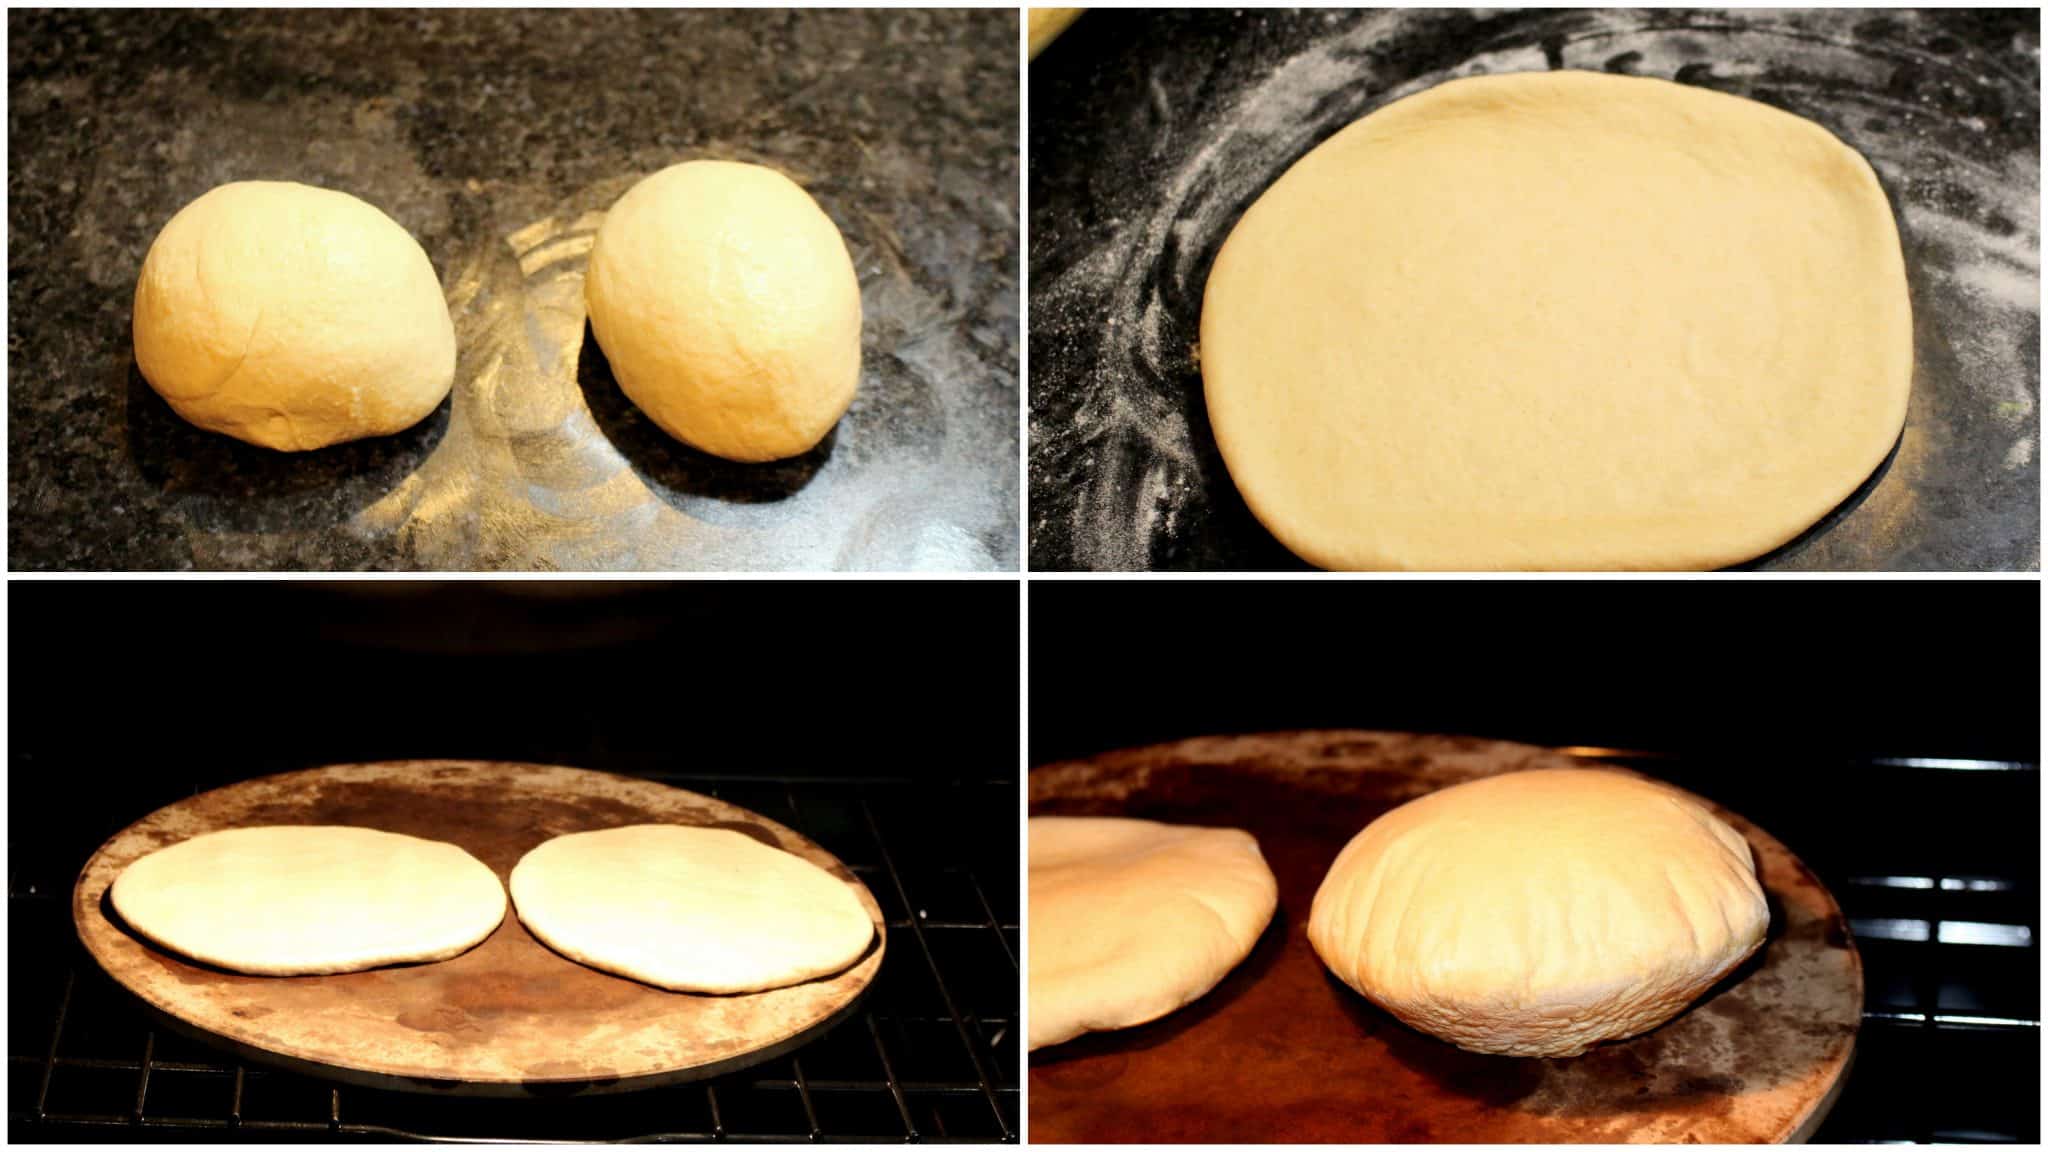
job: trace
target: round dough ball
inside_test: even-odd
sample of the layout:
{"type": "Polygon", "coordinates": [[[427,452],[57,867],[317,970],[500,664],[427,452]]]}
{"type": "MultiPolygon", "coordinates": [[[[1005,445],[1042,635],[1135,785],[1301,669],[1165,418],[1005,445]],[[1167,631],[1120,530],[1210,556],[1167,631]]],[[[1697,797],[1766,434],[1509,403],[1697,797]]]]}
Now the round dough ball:
{"type": "Polygon", "coordinates": [[[768,461],[799,455],[816,446],[848,409],[860,374],[861,306],[858,279],[840,231],[803,188],[773,169],[745,163],[695,161],[674,165],[638,183],[614,204],[600,228],[589,261],[586,294],[592,328],[625,394],[666,433],[703,451],[734,461],[768,461]]]}
{"type": "Polygon", "coordinates": [[[1663,81],[1576,71],[1458,79],[1387,105],[1346,128],[1297,162],[1249,208],[1219,252],[1206,286],[1199,347],[1209,418],[1230,475],[1252,511],[1291,551],[1326,569],[1708,569],[1751,559],[1791,540],[1846,499],[1884,461],[1904,426],[1913,363],[1912,322],[1900,243],[1887,200],[1865,159],[1814,123],[1756,102],[1663,81]]]}
{"type": "Polygon", "coordinates": [[[1029,819],[1029,1049],[1060,1043],[1086,1032],[1130,1027],[1159,1018],[1205,995],[1249,954],[1277,907],[1277,885],[1252,836],[1242,830],[1167,825],[1143,820],[1047,816],[1029,819]]]}
{"type": "Polygon", "coordinates": [[[178,212],[157,236],[145,260],[135,295],[133,333],[137,362],[146,380],[183,418],[201,427],[272,449],[298,451],[405,430],[434,411],[452,387],[456,362],[454,330],[439,281],[428,257],[411,235],[377,208],[344,193],[287,182],[239,182],[216,187],[178,212]]]}
{"type": "Polygon", "coordinates": [[[733,830],[669,825],[637,825],[557,837],[528,852],[511,872],[510,889],[520,920],[535,937],[564,956],[594,968],[670,990],[726,994],[762,991],[834,974],[859,961],[875,936],[876,924],[850,886],[811,862],[733,830]]]}
{"type": "Polygon", "coordinates": [[[275,976],[353,972],[391,964],[441,960],[460,954],[487,938],[502,920],[507,906],[503,885],[489,868],[456,845],[359,827],[339,826],[272,826],[221,831],[198,836],[145,855],[124,869],[111,887],[111,902],[128,927],[154,943],[200,961],[237,972],[275,976]]]}
{"type": "Polygon", "coordinates": [[[1523,1056],[1575,1056],[1597,1042],[1642,1034],[1671,1018],[1761,946],[1770,917],[1747,842],[1692,797],[1640,777],[1595,770],[1551,769],[1509,773],[1450,787],[1401,806],[1372,822],[1339,855],[1313,900],[1308,937],[1320,957],[1341,980],[1410,1026],[1472,1051],[1523,1056]]]}

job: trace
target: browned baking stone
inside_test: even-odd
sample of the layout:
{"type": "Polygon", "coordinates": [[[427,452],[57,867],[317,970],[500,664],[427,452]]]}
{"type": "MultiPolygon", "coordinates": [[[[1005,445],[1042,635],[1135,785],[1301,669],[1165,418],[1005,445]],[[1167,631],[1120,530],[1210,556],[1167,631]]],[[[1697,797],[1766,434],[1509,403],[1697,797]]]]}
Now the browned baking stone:
{"type": "Polygon", "coordinates": [[[823,849],[779,824],[720,800],[642,780],[560,767],[461,761],[407,761],[328,767],[244,781],[163,808],[117,834],[89,860],[74,890],[74,918],[85,947],[111,976],[176,1026],[260,1060],[376,1087],[482,1095],[549,1095],[634,1089],[715,1075],[787,1052],[848,1012],[882,965],[884,938],[881,908],[855,875],[823,849]],[[487,941],[451,960],[330,976],[248,977],[188,962],[133,935],[111,918],[105,892],[123,868],[146,853],[206,832],[262,825],[350,824],[455,843],[505,878],[525,852],[557,835],[642,823],[729,827],[809,860],[851,885],[877,925],[876,943],[856,965],[834,977],[755,994],[718,996],[670,992],[584,967],[537,943],[511,911],[487,941]]]}
{"type": "Polygon", "coordinates": [[[1840,910],[1820,883],[1781,843],[1734,813],[1714,807],[1754,848],[1773,917],[1765,949],[1690,1009],[1650,1033],[1563,1060],[1473,1054],[1409,1029],[1329,975],[1305,937],[1313,895],[1341,847],[1372,819],[1403,802],[1453,783],[1524,768],[1581,766],[1569,756],[1532,747],[1479,740],[1356,732],[1319,732],[1187,741],[1034,770],[1028,779],[1032,814],[1120,815],[1179,823],[1236,826],[1254,833],[1279,882],[1279,910],[1248,959],[1205,998],[1152,1024],[1036,1050],[1030,1054],[1029,1135],[1032,1142],[1582,1142],[1768,1142],[1802,1138],[1817,1126],[1850,1060],[1862,1002],[1861,966],[1840,910]]]}

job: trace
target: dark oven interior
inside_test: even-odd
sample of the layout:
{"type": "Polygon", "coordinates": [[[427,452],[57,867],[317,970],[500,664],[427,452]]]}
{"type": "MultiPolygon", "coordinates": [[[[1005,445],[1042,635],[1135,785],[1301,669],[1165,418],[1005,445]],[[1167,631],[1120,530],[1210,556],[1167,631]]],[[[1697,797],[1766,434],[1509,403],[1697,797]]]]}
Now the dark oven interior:
{"type": "Polygon", "coordinates": [[[1015,1141],[1020,1124],[1016,586],[889,584],[507,586],[446,584],[341,589],[309,585],[15,585],[13,595],[9,1042],[10,1138],[22,1140],[385,1138],[805,1141],[1015,1141]],[[704,1082],[620,1094],[513,1100],[422,1095],[339,1084],[246,1061],[160,1024],[87,958],[72,929],[69,896],[80,865],[108,835],[167,802],[240,778],[326,763],[439,756],[557,763],[641,775],[748,807],[812,838],[854,869],[883,906],[890,948],[878,979],[853,1014],[792,1054],[704,1082]]]}
{"type": "Polygon", "coordinates": [[[1864,758],[1831,766],[1831,777],[1856,782],[1823,806],[1780,787],[1792,763],[1772,772],[1717,759],[1585,749],[1587,757],[1616,762],[1709,796],[1769,829],[1822,878],[1843,908],[1863,964],[1865,1002],[1854,1062],[1841,1096],[1814,1142],[2037,1142],[2040,1020],[2038,839],[2039,777],[2035,762],[1915,757],[1864,758]]]}

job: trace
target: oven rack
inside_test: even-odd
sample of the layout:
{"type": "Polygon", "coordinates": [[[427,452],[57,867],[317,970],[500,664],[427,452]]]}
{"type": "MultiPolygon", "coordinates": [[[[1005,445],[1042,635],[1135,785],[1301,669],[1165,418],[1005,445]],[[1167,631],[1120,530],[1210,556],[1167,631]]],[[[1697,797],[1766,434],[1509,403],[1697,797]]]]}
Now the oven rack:
{"type": "Polygon", "coordinates": [[[236,1059],[157,1024],[82,953],[70,923],[68,884],[10,882],[10,1140],[176,1140],[228,1135],[257,1139],[407,1139],[496,1142],[599,1140],[627,1142],[1014,1142],[1018,1139],[1020,1039],[1017,1023],[1020,975],[1016,781],[931,783],[889,778],[654,774],[652,779],[740,804],[796,829],[825,846],[858,874],[883,907],[892,946],[878,979],[854,1014],[793,1054],[707,1081],[614,1095],[509,1100],[421,1095],[339,1084],[236,1059]]]}

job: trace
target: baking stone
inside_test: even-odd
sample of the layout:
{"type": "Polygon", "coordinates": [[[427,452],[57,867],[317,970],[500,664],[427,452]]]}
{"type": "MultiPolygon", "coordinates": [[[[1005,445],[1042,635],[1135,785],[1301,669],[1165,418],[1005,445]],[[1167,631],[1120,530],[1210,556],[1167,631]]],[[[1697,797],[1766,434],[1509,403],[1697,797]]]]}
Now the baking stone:
{"type": "Polygon", "coordinates": [[[1734,813],[1708,805],[1751,843],[1773,917],[1764,949],[1689,1009],[1657,1030],[1568,1059],[1517,1058],[1470,1053],[1406,1027],[1331,976],[1306,939],[1311,898],[1340,849],[1373,818],[1402,803],[1451,784],[1517,769],[1584,766],[1564,753],[1496,741],[1359,732],[1309,732],[1186,741],[1035,769],[1028,778],[1031,814],[1118,815],[1178,823],[1242,827],[1255,835],[1280,884],[1279,911],[1249,957],[1205,998],[1148,1026],[1092,1035],[1030,1053],[1029,1134],[1033,1143],[1196,1142],[1514,1143],[1773,1142],[1806,1137],[1826,1112],[1850,1059],[1863,1000],[1861,967],[1843,915],[1820,881],[1781,843],[1734,813]]]}
{"type": "Polygon", "coordinates": [[[245,781],[166,806],[115,835],[87,862],[74,891],[74,915],[81,941],[104,970],[175,1028],[259,1061],[371,1087],[469,1095],[512,1096],[624,1091],[714,1076],[789,1052],[849,1013],[881,966],[885,939],[881,909],[857,876],[822,848],[771,820],[715,799],[644,780],[561,767],[465,761],[405,761],[325,767],[245,781]],[[817,864],[852,887],[876,924],[876,941],[859,963],[832,977],[754,994],[719,996],[669,992],[576,964],[535,941],[512,910],[483,944],[447,961],[325,976],[251,977],[219,970],[160,949],[120,926],[104,894],[124,867],[151,851],[207,832],[263,825],[348,824],[451,842],[470,852],[504,879],[526,851],[558,835],[642,823],[670,823],[734,829],[817,864]]]}

